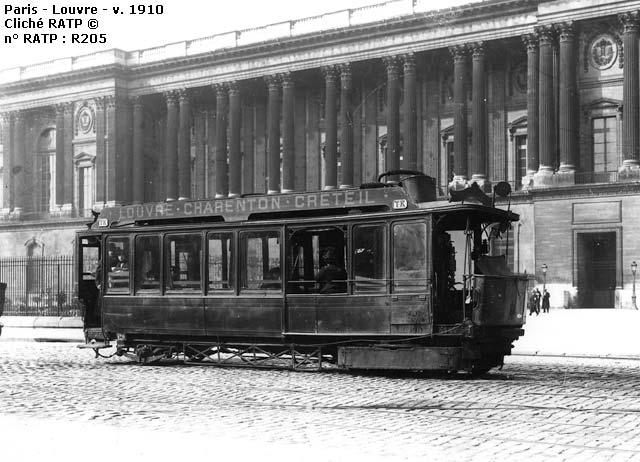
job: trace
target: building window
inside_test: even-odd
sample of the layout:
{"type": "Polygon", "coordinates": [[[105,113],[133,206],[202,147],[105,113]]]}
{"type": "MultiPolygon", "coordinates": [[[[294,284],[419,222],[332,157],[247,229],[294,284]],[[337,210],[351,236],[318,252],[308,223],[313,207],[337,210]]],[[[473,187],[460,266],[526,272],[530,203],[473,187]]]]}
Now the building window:
{"type": "Polygon", "coordinates": [[[91,209],[92,206],[91,201],[93,182],[92,176],[93,168],[87,166],[78,168],[78,183],[79,181],[78,190],[79,197],[78,200],[78,209],[83,210],[91,209]]]}
{"type": "Polygon", "coordinates": [[[90,216],[90,211],[92,210],[95,199],[95,156],[85,153],[80,153],[74,157],[76,181],[76,207],[79,213],[83,216],[90,216]]]}
{"type": "Polygon", "coordinates": [[[617,122],[616,117],[611,116],[609,117],[597,117],[592,119],[593,165],[594,173],[617,171],[618,166],[617,145],[617,122]]]}
{"type": "Polygon", "coordinates": [[[56,199],[55,193],[56,187],[55,183],[56,175],[55,167],[56,165],[55,159],[56,133],[55,129],[48,129],[43,132],[40,137],[38,143],[38,154],[36,159],[37,179],[38,183],[37,188],[37,211],[42,212],[47,212],[55,209],[56,199]]]}
{"type": "MultiPolygon", "coordinates": [[[[508,129],[510,140],[509,147],[507,177],[506,180],[515,186],[516,189],[521,189],[526,185],[532,186],[532,178],[527,178],[528,169],[527,168],[528,143],[527,126],[527,119],[525,115],[512,121],[508,125],[508,129]]],[[[537,169],[537,165],[532,167],[537,169]]]]}
{"type": "Polygon", "coordinates": [[[516,167],[519,177],[522,178],[527,175],[527,135],[515,135],[514,145],[516,154],[516,167]]]}
{"type": "Polygon", "coordinates": [[[445,142],[446,162],[447,176],[446,181],[447,185],[451,180],[452,181],[455,174],[455,158],[454,143],[452,137],[445,142]]]}

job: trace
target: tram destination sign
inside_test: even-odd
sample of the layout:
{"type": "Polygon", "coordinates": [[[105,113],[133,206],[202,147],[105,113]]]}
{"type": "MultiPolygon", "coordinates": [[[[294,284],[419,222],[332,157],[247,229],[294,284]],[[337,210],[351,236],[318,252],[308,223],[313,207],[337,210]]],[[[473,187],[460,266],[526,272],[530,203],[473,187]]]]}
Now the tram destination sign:
{"type": "Polygon", "coordinates": [[[182,200],[121,206],[105,207],[101,212],[97,222],[98,227],[106,227],[116,223],[124,223],[138,221],[222,216],[225,221],[238,221],[247,220],[251,214],[264,213],[291,212],[309,210],[356,208],[363,208],[381,206],[391,210],[402,210],[415,207],[401,187],[388,187],[375,189],[351,189],[292,194],[256,195],[235,198],[189,201],[182,200]]]}

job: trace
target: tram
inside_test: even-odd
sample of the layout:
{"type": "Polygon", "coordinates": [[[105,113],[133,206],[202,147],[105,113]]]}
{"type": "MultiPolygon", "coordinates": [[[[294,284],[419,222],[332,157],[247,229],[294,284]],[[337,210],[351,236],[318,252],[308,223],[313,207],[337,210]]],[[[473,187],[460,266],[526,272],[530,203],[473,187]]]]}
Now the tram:
{"type": "Polygon", "coordinates": [[[519,220],[514,212],[493,206],[493,200],[476,188],[451,194],[454,201],[436,201],[435,181],[419,172],[396,171],[381,175],[378,181],[351,189],[271,195],[253,195],[215,200],[179,201],[106,207],[76,237],[77,296],[84,311],[85,346],[100,356],[106,347],[145,363],[171,358],[190,362],[259,367],[426,370],[484,372],[502,364],[514,341],[523,334],[527,276],[510,272],[504,255],[498,255],[512,222],[519,220]]]}

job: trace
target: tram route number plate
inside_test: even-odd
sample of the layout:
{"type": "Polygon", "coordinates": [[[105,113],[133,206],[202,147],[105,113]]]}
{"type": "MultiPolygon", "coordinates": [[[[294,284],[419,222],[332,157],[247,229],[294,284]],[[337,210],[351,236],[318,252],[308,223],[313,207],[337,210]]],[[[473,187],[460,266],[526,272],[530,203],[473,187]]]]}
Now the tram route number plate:
{"type": "Polygon", "coordinates": [[[405,209],[407,208],[408,204],[406,199],[395,199],[397,200],[393,200],[392,206],[394,210],[405,209]]]}

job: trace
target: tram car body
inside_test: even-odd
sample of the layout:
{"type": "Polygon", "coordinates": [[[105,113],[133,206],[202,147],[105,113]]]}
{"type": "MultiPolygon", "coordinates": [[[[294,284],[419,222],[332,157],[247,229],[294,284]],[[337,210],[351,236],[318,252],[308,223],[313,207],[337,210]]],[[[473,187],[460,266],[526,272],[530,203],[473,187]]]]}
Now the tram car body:
{"type": "Polygon", "coordinates": [[[180,201],[104,208],[86,230],[78,231],[76,244],[78,297],[84,309],[85,346],[97,350],[115,346],[117,354],[132,355],[142,362],[178,356],[193,361],[233,364],[267,365],[270,361],[293,368],[324,366],[352,369],[434,370],[483,372],[500,365],[523,330],[527,276],[510,272],[504,255],[493,255],[517,214],[468,198],[463,202],[435,201],[435,186],[432,178],[416,173],[393,183],[368,184],[356,189],[273,195],[256,195],[218,200],[180,201]]]}

